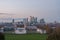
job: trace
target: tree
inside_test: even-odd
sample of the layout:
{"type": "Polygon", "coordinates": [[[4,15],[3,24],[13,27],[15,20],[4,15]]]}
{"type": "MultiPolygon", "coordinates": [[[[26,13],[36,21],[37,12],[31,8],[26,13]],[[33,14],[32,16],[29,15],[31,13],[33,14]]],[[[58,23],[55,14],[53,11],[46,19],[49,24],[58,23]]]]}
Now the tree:
{"type": "Polygon", "coordinates": [[[52,33],[53,29],[52,31],[52,28],[47,25],[46,26],[45,28],[47,33],[48,34],[52,33]]]}
{"type": "Polygon", "coordinates": [[[60,40],[60,27],[56,27],[56,29],[54,29],[54,31],[48,35],[48,36],[47,40],[60,40]]]}

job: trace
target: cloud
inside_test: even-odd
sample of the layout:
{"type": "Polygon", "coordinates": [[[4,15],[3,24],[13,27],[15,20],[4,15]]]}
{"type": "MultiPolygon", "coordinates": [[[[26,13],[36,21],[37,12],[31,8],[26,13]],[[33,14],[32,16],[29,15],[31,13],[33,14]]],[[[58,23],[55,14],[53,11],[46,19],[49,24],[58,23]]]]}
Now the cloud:
{"type": "Polygon", "coordinates": [[[5,13],[0,13],[0,14],[4,14],[5,13]]]}
{"type": "Polygon", "coordinates": [[[0,13],[0,15],[14,15],[12,14],[4,13],[0,13]]]}

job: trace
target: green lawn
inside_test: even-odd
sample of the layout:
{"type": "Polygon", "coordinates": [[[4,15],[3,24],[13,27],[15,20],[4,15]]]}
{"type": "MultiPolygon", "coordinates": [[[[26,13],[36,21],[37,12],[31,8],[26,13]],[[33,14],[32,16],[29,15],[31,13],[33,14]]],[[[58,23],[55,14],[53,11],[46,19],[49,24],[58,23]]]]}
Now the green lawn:
{"type": "Polygon", "coordinates": [[[12,34],[6,34],[5,36],[5,40],[46,40],[47,35],[46,34],[40,35],[42,34],[24,34],[20,35],[12,34]]]}

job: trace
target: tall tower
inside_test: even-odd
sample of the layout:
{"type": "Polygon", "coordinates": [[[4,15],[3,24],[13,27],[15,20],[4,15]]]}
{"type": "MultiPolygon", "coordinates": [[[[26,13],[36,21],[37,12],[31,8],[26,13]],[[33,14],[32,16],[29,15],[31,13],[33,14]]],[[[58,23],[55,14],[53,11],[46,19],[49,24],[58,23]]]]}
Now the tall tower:
{"type": "Polygon", "coordinates": [[[13,18],[12,23],[14,23],[14,19],[13,18]]]}
{"type": "Polygon", "coordinates": [[[14,26],[15,28],[16,26],[16,24],[14,19],[12,19],[12,23],[14,26]]]}
{"type": "Polygon", "coordinates": [[[41,19],[40,22],[40,24],[44,25],[45,23],[44,19],[41,19]]]}
{"type": "Polygon", "coordinates": [[[40,23],[44,24],[45,22],[43,18],[42,20],[41,18],[40,23]]]}
{"type": "Polygon", "coordinates": [[[37,17],[31,16],[30,17],[30,24],[36,24],[37,22],[37,17]]]}
{"type": "Polygon", "coordinates": [[[28,24],[28,18],[24,18],[23,21],[25,29],[28,24]]]}

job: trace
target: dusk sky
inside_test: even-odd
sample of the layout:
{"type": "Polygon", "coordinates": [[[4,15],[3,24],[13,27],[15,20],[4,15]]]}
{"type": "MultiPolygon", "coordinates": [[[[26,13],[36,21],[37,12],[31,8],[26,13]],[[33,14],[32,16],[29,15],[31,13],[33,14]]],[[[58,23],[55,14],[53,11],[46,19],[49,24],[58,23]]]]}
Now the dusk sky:
{"type": "Polygon", "coordinates": [[[60,21],[60,0],[0,0],[0,19],[3,18],[22,18],[32,16],[38,17],[38,19],[44,18],[47,22],[60,21]]]}

